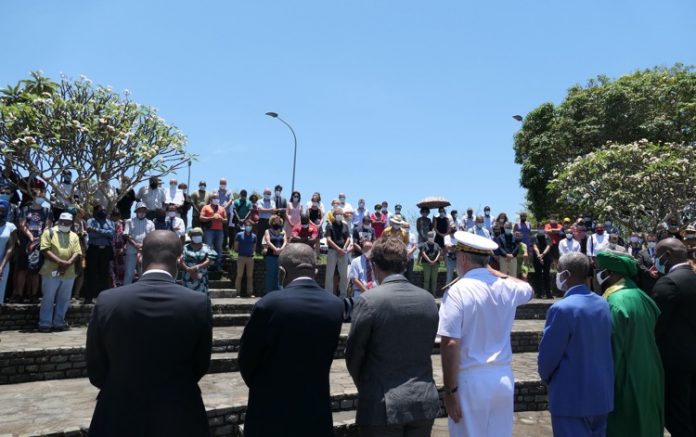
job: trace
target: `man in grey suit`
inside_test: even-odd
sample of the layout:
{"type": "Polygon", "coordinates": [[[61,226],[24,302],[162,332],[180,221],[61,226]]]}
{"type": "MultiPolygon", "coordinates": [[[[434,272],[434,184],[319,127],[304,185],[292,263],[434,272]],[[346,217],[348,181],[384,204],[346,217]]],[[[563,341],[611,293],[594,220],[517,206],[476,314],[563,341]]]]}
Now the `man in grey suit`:
{"type": "Polygon", "coordinates": [[[413,285],[402,275],[407,263],[407,248],[400,239],[388,238],[376,242],[371,251],[370,259],[374,266],[374,275],[381,285],[362,294],[357,300],[352,315],[352,324],[346,347],[346,361],[348,369],[358,389],[359,397],[356,421],[362,436],[378,436],[382,437],[401,436],[430,436],[434,419],[438,414],[440,402],[433,376],[431,356],[438,324],[438,311],[435,301],[430,293],[413,285]]]}

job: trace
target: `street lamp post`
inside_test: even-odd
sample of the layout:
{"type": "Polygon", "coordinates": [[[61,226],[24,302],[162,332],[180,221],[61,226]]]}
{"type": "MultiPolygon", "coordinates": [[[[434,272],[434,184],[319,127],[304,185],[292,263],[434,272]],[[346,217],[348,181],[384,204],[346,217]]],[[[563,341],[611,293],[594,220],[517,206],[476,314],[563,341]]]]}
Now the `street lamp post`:
{"type": "Polygon", "coordinates": [[[287,126],[290,130],[293,136],[294,144],[293,168],[292,175],[292,181],[291,194],[296,190],[294,190],[295,184],[296,160],[297,154],[297,140],[296,135],[291,125],[281,118],[277,113],[273,112],[268,112],[264,115],[277,119],[287,126]]]}

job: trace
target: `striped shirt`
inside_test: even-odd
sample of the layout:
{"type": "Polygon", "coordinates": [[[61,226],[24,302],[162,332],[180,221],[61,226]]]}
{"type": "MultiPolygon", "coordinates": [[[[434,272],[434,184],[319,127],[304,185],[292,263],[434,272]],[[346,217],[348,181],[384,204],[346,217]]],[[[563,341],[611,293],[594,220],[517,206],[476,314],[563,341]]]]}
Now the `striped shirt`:
{"type": "MultiPolygon", "coordinates": [[[[128,236],[141,245],[144,239],[147,234],[155,230],[154,223],[148,219],[143,219],[133,218],[127,220],[124,231],[124,236],[128,236]]],[[[135,254],[139,251],[131,244],[126,244],[126,254],[135,254]]]]}

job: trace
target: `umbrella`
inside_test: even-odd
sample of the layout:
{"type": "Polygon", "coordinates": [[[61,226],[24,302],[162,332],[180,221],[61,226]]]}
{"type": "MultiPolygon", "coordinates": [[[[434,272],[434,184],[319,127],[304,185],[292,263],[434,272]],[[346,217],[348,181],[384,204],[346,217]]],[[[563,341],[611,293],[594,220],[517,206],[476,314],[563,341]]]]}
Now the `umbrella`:
{"type": "Polygon", "coordinates": [[[442,197],[438,196],[431,196],[424,199],[417,204],[417,207],[421,208],[436,209],[442,207],[446,207],[452,205],[449,201],[442,197]]]}

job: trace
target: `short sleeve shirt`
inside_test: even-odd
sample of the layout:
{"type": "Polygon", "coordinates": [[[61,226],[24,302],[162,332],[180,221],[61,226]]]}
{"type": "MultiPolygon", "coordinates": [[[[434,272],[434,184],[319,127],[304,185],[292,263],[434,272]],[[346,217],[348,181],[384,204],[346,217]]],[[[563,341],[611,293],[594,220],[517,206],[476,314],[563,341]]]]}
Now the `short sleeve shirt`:
{"type": "Polygon", "coordinates": [[[235,236],[235,240],[238,244],[238,252],[239,256],[248,257],[252,257],[254,254],[254,250],[256,246],[257,236],[252,233],[247,234],[246,232],[242,231],[235,236]]]}
{"type": "Polygon", "coordinates": [[[438,335],[458,339],[460,343],[460,370],[464,370],[492,365],[501,365],[510,366],[512,362],[512,354],[510,336],[517,306],[527,303],[531,299],[532,289],[529,284],[495,277],[485,267],[469,271],[445,292],[439,312],[439,320],[438,335]]]}
{"type": "Polygon", "coordinates": [[[265,199],[261,199],[257,202],[257,206],[259,209],[259,218],[262,219],[268,219],[274,214],[270,212],[264,212],[260,211],[261,208],[268,209],[274,209],[276,208],[275,201],[272,199],[267,199],[263,198],[265,199]]]}
{"type": "MultiPolygon", "coordinates": [[[[126,221],[124,232],[124,235],[129,236],[138,243],[141,244],[147,234],[155,230],[155,225],[151,220],[134,218],[126,221]]],[[[135,254],[139,251],[131,244],[127,244],[126,249],[126,254],[135,254]]]]}
{"type": "MultiPolygon", "coordinates": [[[[40,247],[40,251],[50,251],[60,259],[66,261],[76,254],[81,254],[81,248],[79,238],[77,234],[73,232],[64,233],[58,231],[57,227],[53,228],[47,229],[41,234],[40,247]]],[[[46,257],[39,273],[43,276],[50,276],[52,272],[58,270],[58,265],[46,257]]],[[[61,277],[67,279],[76,278],[74,262],[65,272],[61,277]]]]}
{"type": "Polygon", "coordinates": [[[225,210],[222,206],[218,205],[207,205],[202,208],[200,216],[202,217],[211,218],[217,213],[223,220],[212,220],[207,222],[210,230],[223,230],[223,222],[226,221],[226,214],[225,210]]]}
{"type": "Polygon", "coordinates": [[[342,248],[350,236],[348,227],[346,223],[337,224],[333,222],[326,228],[326,237],[331,238],[333,242],[337,245],[342,248]]]}
{"type": "Polygon", "coordinates": [[[427,242],[422,244],[421,249],[428,257],[431,261],[438,257],[441,250],[440,246],[436,243],[429,243],[427,242]]]}

